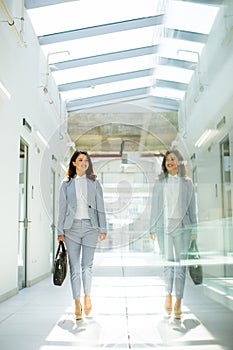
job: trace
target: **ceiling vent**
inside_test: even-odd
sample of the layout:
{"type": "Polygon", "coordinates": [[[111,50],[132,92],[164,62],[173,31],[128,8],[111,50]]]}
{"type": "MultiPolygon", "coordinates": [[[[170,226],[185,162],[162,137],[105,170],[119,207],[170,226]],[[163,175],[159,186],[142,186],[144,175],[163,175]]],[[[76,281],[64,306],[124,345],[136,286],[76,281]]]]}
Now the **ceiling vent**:
{"type": "Polygon", "coordinates": [[[216,127],[218,130],[222,128],[226,123],[226,118],[224,115],[223,117],[216,126],[216,127]]]}

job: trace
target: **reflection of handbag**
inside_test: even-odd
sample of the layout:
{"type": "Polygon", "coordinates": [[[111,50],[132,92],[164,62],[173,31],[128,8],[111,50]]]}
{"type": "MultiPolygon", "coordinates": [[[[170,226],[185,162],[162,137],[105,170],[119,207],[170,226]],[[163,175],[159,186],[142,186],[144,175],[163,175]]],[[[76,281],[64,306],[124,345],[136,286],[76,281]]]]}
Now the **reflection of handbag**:
{"type": "Polygon", "coordinates": [[[64,242],[60,241],[58,247],[54,261],[53,280],[54,285],[56,285],[61,286],[65,279],[67,271],[67,252],[65,247],[64,242]]]}
{"type": "Polygon", "coordinates": [[[188,252],[188,259],[190,260],[190,264],[188,267],[190,276],[193,281],[195,285],[201,284],[203,279],[203,274],[202,265],[199,264],[200,255],[198,250],[196,240],[192,240],[189,247],[188,252]]]}

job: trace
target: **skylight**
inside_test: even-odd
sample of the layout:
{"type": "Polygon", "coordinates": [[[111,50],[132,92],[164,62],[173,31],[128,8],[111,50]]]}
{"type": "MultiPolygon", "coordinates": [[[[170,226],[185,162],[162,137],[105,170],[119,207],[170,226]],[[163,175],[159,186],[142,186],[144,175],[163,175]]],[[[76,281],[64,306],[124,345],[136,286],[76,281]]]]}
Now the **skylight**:
{"type": "Polygon", "coordinates": [[[161,13],[160,6],[161,1],[147,0],[98,0],[78,0],[34,9],[28,11],[37,36],[66,31],[70,30],[102,25],[102,24],[118,22],[138,18],[147,17],[161,13]],[[42,17],[44,21],[40,21],[42,17]]]}
{"type": "Polygon", "coordinates": [[[87,28],[94,27],[92,35],[76,39],[41,45],[43,52],[58,86],[68,84],[66,89],[61,90],[62,98],[68,101],[83,98],[97,96],[133,89],[146,87],[149,95],[180,100],[184,95],[184,86],[188,85],[199,60],[218,11],[218,6],[213,6],[193,3],[188,1],[162,0],[77,0],[28,10],[36,35],[41,36],[68,31],[72,35],[72,31],[81,30],[83,34],[87,28]],[[157,18],[162,15],[163,21],[155,26],[149,23],[139,28],[131,29],[130,24],[138,19],[157,18]],[[107,26],[107,34],[96,35],[95,30],[99,26],[107,26]],[[159,63],[159,57],[170,60],[168,65],[159,63]],[[163,82],[163,87],[155,85],[158,79],[163,82]],[[117,30],[110,25],[118,23],[117,30]],[[102,80],[105,76],[110,79],[102,80]],[[62,66],[61,62],[68,63],[62,66]],[[120,27],[123,22],[125,27],[120,27]],[[131,76],[135,71],[135,77],[131,76]],[[190,62],[189,67],[186,62],[190,62]],[[87,84],[82,83],[86,80],[87,84]]]}

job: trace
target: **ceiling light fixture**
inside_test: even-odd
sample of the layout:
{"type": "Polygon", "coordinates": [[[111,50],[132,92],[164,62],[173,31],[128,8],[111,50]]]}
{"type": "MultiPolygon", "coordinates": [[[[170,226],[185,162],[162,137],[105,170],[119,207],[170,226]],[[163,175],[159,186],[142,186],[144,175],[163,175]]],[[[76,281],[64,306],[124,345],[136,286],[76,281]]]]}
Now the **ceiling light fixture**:
{"type": "Polygon", "coordinates": [[[0,81],[0,97],[2,97],[4,99],[10,100],[11,96],[7,89],[4,87],[4,86],[0,81]]]}
{"type": "Polygon", "coordinates": [[[60,161],[60,165],[62,169],[66,172],[67,172],[67,169],[65,165],[61,162],[60,161]]]}
{"type": "Polygon", "coordinates": [[[36,134],[38,137],[47,148],[49,148],[49,144],[48,143],[44,137],[40,132],[38,129],[36,132],[36,134]]]}
{"type": "Polygon", "coordinates": [[[195,145],[195,147],[200,147],[205,144],[218,133],[218,131],[214,129],[208,129],[204,131],[204,132],[199,138],[196,142],[195,145]]]}

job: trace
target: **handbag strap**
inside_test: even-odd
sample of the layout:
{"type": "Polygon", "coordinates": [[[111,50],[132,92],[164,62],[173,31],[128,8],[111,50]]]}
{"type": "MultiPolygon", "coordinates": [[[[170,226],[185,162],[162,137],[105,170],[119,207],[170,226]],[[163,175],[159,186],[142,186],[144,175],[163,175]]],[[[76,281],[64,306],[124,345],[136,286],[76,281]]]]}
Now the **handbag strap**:
{"type": "Polygon", "coordinates": [[[192,251],[198,252],[197,243],[196,244],[196,239],[192,240],[190,243],[189,250],[192,251]]]}
{"type": "Polygon", "coordinates": [[[65,245],[63,241],[59,241],[60,248],[62,248],[62,251],[65,252],[66,250],[65,245]]]}
{"type": "Polygon", "coordinates": [[[61,250],[62,250],[63,253],[67,251],[66,250],[64,242],[60,240],[59,243],[55,257],[55,259],[57,259],[61,250]]]}

